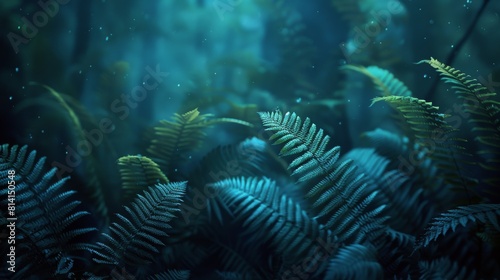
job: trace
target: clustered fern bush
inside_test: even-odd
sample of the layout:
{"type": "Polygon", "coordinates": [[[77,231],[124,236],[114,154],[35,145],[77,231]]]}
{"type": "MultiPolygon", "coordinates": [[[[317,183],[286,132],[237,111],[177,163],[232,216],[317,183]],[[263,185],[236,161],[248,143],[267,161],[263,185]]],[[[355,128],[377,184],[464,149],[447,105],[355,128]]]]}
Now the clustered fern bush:
{"type": "MultiPolygon", "coordinates": [[[[196,109],[161,122],[147,137],[149,144],[144,156],[131,154],[117,160],[122,182],[124,209],[113,217],[110,225],[99,229],[69,186],[67,178],[54,180],[55,169],[47,170],[43,158],[37,160],[35,152],[23,147],[4,145],[0,147],[0,182],[5,186],[8,170],[16,170],[18,271],[13,274],[3,270],[0,278],[27,279],[34,277],[52,279],[326,279],[467,279],[500,277],[498,249],[500,228],[498,220],[500,213],[497,176],[500,151],[499,103],[496,96],[473,79],[457,70],[432,59],[424,62],[435,68],[465,102],[465,110],[470,114],[477,147],[474,152],[465,152],[462,144],[472,140],[451,124],[448,116],[430,102],[412,97],[407,87],[386,70],[376,67],[349,66],[344,68],[369,76],[382,95],[372,102],[388,102],[399,115],[399,122],[405,135],[379,129],[364,133],[369,147],[358,147],[346,152],[331,144],[332,138],[309,119],[292,112],[263,112],[258,113],[271,141],[281,147],[277,155],[263,139],[251,138],[237,144],[214,148],[193,168],[182,168],[188,154],[201,145],[208,135],[205,130],[214,124],[229,123],[252,126],[243,121],[200,114],[196,109]],[[401,169],[401,159],[412,158],[411,171],[401,169]],[[437,130],[447,137],[437,143],[433,135],[437,130]],[[467,171],[470,167],[480,171],[481,176],[467,171]]],[[[0,202],[3,228],[7,222],[7,190],[2,188],[0,202]]],[[[10,249],[2,242],[2,254],[10,249]]]]}

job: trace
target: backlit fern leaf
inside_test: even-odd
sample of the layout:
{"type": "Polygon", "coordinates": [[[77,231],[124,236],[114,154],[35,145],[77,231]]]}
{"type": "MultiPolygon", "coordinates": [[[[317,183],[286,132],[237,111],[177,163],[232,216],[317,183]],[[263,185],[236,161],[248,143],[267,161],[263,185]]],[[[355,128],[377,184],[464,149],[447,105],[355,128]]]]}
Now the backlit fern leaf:
{"type": "Polygon", "coordinates": [[[160,124],[153,128],[153,135],[150,136],[150,144],[147,151],[151,156],[162,168],[168,172],[172,170],[174,164],[179,164],[179,161],[185,159],[187,153],[196,149],[201,146],[206,136],[205,130],[211,126],[218,123],[226,123],[230,122],[248,126],[254,126],[247,122],[230,118],[212,118],[212,114],[205,114],[201,115],[197,109],[194,110],[181,114],[175,113],[171,121],[164,120],[160,121],[160,124]]]}
{"type": "Polygon", "coordinates": [[[463,186],[466,190],[468,186],[474,186],[477,181],[463,174],[463,164],[474,164],[470,155],[461,144],[468,141],[464,139],[453,136],[457,130],[448,124],[446,118],[449,116],[438,112],[439,107],[433,106],[431,102],[411,97],[393,96],[386,96],[373,98],[372,104],[381,101],[385,101],[392,105],[396,110],[400,112],[413,132],[418,144],[428,149],[427,153],[433,159],[442,170],[447,182],[456,186],[463,186]]]}
{"type": "MultiPolygon", "coordinates": [[[[429,60],[423,60],[418,63],[427,63],[438,71],[446,83],[450,83],[458,96],[458,98],[464,101],[464,112],[470,116],[470,121],[476,126],[471,130],[477,133],[476,140],[483,145],[478,154],[485,158],[485,162],[479,165],[486,169],[497,173],[500,169],[500,103],[495,92],[490,91],[475,79],[470,76],[458,70],[444,64],[433,58],[429,60]]],[[[488,178],[483,181],[493,186],[499,186],[500,180],[497,175],[493,178],[488,178]]]]}
{"type": "Polygon", "coordinates": [[[147,157],[138,155],[134,156],[125,156],[118,159],[118,165],[121,176],[124,201],[129,201],[140,191],[144,190],[149,186],[155,185],[159,183],[164,184],[169,182],[168,178],[163,173],[155,162],[147,157]]]}
{"type": "Polygon", "coordinates": [[[342,241],[357,243],[369,239],[376,238],[381,234],[382,224],[385,219],[380,215],[385,206],[376,204],[377,191],[371,192],[367,189],[364,176],[356,174],[356,169],[351,160],[344,161],[337,163],[339,156],[340,147],[327,148],[330,137],[324,134],[322,129],[317,130],[316,125],[311,123],[309,117],[302,123],[301,118],[294,113],[287,113],[283,116],[281,112],[259,113],[265,127],[267,131],[275,131],[270,139],[275,140],[275,144],[285,144],[280,152],[280,156],[293,156],[294,158],[288,167],[293,170],[292,175],[298,176],[298,182],[305,182],[311,186],[307,191],[306,198],[310,199],[317,214],[317,219],[333,232],[342,241]]]}
{"type": "Polygon", "coordinates": [[[157,254],[161,254],[159,250],[164,244],[161,239],[167,236],[166,230],[170,228],[169,222],[174,218],[175,212],[180,211],[179,206],[181,202],[181,198],[185,192],[186,186],[185,182],[177,183],[159,184],[153,187],[149,187],[149,191],[144,191],[144,195],[138,195],[134,202],[132,202],[131,207],[125,207],[126,215],[116,214],[119,220],[111,224],[110,229],[110,233],[103,233],[103,241],[97,243],[99,247],[94,251],[95,257],[93,258],[95,262],[100,263],[118,265],[122,265],[126,264],[135,267],[141,264],[146,264],[152,262],[157,254]]]}
{"type": "Polygon", "coordinates": [[[447,210],[449,211],[443,213],[438,217],[434,218],[421,240],[420,239],[416,246],[427,246],[432,241],[436,240],[441,235],[446,235],[449,230],[455,231],[458,225],[465,227],[470,222],[479,222],[491,225],[495,230],[500,232],[500,227],[498,217],[500,214],[500,204],[477,204],[473,205],[461,206],[455,209],[447,210]]]}
{"type": "Polygon", "coordinates": [[[411,92],[406,86],[403,82],[396,78],[392,73],[387,70],[380,68],[376,66],[368,66],[368,67],[352,65],[345,65],[340,69],[355,71],[365,75],[370,78],[380,92],[382,96],[412,96],[411,92]]]}

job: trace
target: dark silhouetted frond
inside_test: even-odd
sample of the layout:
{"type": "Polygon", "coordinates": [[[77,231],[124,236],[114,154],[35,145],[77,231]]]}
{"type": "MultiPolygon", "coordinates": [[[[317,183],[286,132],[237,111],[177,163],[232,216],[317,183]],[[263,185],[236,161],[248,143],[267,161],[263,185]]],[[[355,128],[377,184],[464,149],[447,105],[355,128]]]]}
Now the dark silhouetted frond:
{"type": "Polygon", "coordinates": [[[454,262],[447,258],[442,258],[429,262],[423,261],[419,262],[420,275],[420,279],[424,280],[431,279],[471,279],[475,279],[476,271],[469,271],[466,267],[462,266],[455,262],[454,262]]]}
{"type": "MultiPolygon", "coordinates": [[[[56,167],[47,171],[45,164],[45,156],[37,160],[36,150],[28,153],[27,146],[20,147],[5,144],[0,147],[0,195],[0,208],[8,223],[15,223],[16,229],[16,272],[10,275],[8,279],[27,279],[32,275],[42,275],[53,277],[58,274],[64,274],[71,270],[73,263],[72,258],[78,250],[90,250],[91,245],[83,243],[77,243],[73,240],[97,229],[89,227],[79,227],[75,224],[90,213],[76,210],[81,202],[75,199],[75,191],[65,189],[64,185],[68,178],[56,180],[56,167]],[[9,204],[14,206],[14,208],[8,208],[9,204]]],[[[4,265],[0,275],[5,280],[3,273],[9,273],[4,265]]]]}
{"type": "Polygon", "coordinates": [[[185,280],[189,279],[191,273],[187,270],[168,270],[168,271],[153,275],[154,276],[148,277],[148,280],[185,280]]]}
{"type": "Polygon", "coordinates": [[[495,230],[500,231],[500,227],[498,219],[500,215],[500,204],[479,204],[475,205],[461,206],[457,208],[449,210],[434,218],[421,240],[420,239],[416,246],[427,246],[432,241],[436,240],[441,235],[446,235],[449,230],[454,232],[459,225],[464,227],[471,222],[479,222],[493,226],[495,230]]]}
{"type": "Polygon", "coordinates": [[[330,260],[328,270],[324,278],[329,280],[332,279],[383,279],[383,270],[381,266],[377,261],[377,254],[375,248],[371,247],[366,247],[359,244],[352,244],[340,249],[338,253],[334,258],[330,260]]]}

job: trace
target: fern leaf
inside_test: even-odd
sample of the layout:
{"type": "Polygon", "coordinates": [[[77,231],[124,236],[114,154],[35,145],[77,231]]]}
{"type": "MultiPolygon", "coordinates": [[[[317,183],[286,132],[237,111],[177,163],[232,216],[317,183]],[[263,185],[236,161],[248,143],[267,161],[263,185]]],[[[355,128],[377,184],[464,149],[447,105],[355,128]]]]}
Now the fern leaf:
{"type": "Polygon", "coordinates": [[[325,244],[330,244],[332,248],[324,248],[331,253],[335,250],[334,238],[329,231],[322,229],[320,225],[303,211],[300,206],[285,195],[281,195],[274,182],[266,178],[262,179],[252,178],[235,178],[217,182],[211,186],[220,190],[220,197],[233,212],[237,222],[241,221],[243,226],[246,230],[243,234],[249,238],[246,242],[247,246],[260,246],[257,244],[270,244],[270,250],[277,253],[281,257],[285,258],[284,265],[289,266],[301,261],[301,259],[314,254],[320,244],[319,240],[325,244]]]}
{"type": "Polygon", "coordinates": [[[500,226],[498,222],[498,217],[500,214],[500,204],[479,204],[475,205],[461,206],[457,208],[449,210],[441,214],[441,216],[434,218],[421,240],[416,245],[426,247],[430,242],[436,240],[441,235],[446,235],[449,230],[454,232],[459,225],[464,227],[471,222],[479,222],[492,225],[496,231],[500,231],[500,226]]]}
{"type": "MultiPolygon", "coordinates": [[[[30,85],[37,85],[42,87],[47,90],[50,94],[64,110],[68,115],[77,137],[78,141],[87,141],[85,134],[84,128],[80,119],[82,115],[90,118],[89,114],[79,102],[70,96],[59,92],[49,86],[31,82],[30,85]]],[[[89,157],[85,162],[85,175],[87,179],[87,185],[90,190],[85,190],[85,194],[89,195],[96,208],[96,212],[101,216],[106,225],[108,221],[108,210],[102,186],[96,169],[97,163],[95,156],[91,153],[89,157]]]]}
{"type": "Polygon", "coordinates": [[[461,265],[456,262],[451,261],[447,258],[440,258],[430,262],[422,261],[419,262],[420,275],[420,279],[469,279],[471,280],[476,279],[476,270],[469,271],[465,266],[461,265]]]}
{"type": "Polygon", "coordinates": [[[166,236],[165,231],[170,228],[169,223],[179,209],[181,198],[185,191],[186,186],[185,182],[177,183],[159,184],[153,187],[149,187],[148,191],[144,191],[144,195],[138,195],[134,202],[132,202],[131,207],[125,207],[126,215],[117,214],[118,220],[110,226],[110,233],[103,233],[103,241],[97,243],[100,247],[94,251],[96,257],[92,259],[98,263],[121,265],[126,264],[131,266],[135,266],[152,262],[155,258],[155,254],[159,254],[158,248],[165,245],[161,239],[166,236]]]}
{"type": "Polygon", "coordinates": [[[178,164],[181,160],[185,159],[187,153],[200,147],[206,136],[205,129],[215,124],[224,123],[234,123],[242,125],[254,126],[247,122],[230,118],[212,118],[212,114],[205,114],[201,115],[197,109],[181,114],[175,113],[171,121],[162,120],[159,125],[153,128],[154,132],[150,137],[150,144],[147,150],[153,160],[159,163],[162,168],[168,172],[172,169],[174,164],[178,164]]]}
{"type": "Polygon", "coordinates": [[[169,182],[168,178],[163,173],[155,162],[147,157],[138,155],[139,156],[125,156],[118,159],[118,164],[122,182],[122,188],[124,192],[124,201],[130,201],[139,191],[143,191],[149,186],[155,185],[159,183],[164,184],[169,182]]]}
{"type": "Polygon", "coordinates": [[[337,163],[340,147],[327,148],[330,137],[324,134],[322,129],[318,130],[308,117],[302,124],[301,118],[294,113],[287,113],[283,116],[280,111],[272,113],[259,113],[266,130],[275,132],[269,139],[275,140],[275,144],[285,144],[280,152],[280,156],[294,156],[289,168],[293,170],[292,175],[298,176],[298,182],[305,182],[313,186],[307,191],[306,198],[310,199],[316,211],[318,219],[342,241],[349,242],[361,242],[367,238],[377,238],[381,233],[382,223],[385,219],[381,215],[384,206],[375,204],[377,192],[371,192],[366,189],[366,185],[363,175],[356,174],[356,168],[350,160],[337,163]]]}
{"type": "MultiPolygon", "coordinates": [[[[468,75],[458,70],[446,65],[435,59],[431,58],[430,60],[423,60],[419,62],[428,64],[439,72],[443,80],[447,83],[452,84],[451,88],[455,90],[458,97],[464,101],[464,112],[470,116],[469,121],[475,124],[472,131],[476,132],[475,140],[482,144],[482,149],[477,153],[485,158],[485,162],[479,165],[487,170],[491,170],[497,172],[500,170],[500,103],[495,92],[489,92],[489,90],[475,79],[468,75]]],[[[496,175],[495,178],[487,178],[484,182],[492,186],[497,186],[500,181],[496,175]]]]}
{"type": "Polygon", "coordinates": [[[464,173],[464,165],[473,165],[472,155],[468,153],[461,143],[468,141],[464,139],[455,137],[454,134],[457,130],[449,125],[446,121],[447,115],[438,113],[438,107],[433,106],[431,102],[411,97],[388,96],[374,98],[372,104],[381,101],[386,101],[396,108],[403,116],[410,127],[413,131],[418,144],[429,149],[428,155],[435,160],[444,173],[446,181],[456,186],[462,186],[467,190],[467,186],[473,186],[477,184],[477,180],[469,177],[464,173]]]}
{"type": "Polygon", "coordinates": [[[377,261],[376,250],[372,247],[368,247],[358,244],[354,244],[341,248],[336,256],[331,260],[326,274],[324,279],[383,279],[383,271],[381,266],[377,261]]]}
{"type": "Polygon", "coordinates": [[[412,96],[411,92],[404,83],[395,77],[392,73],[385,69],[380,68],[376,66],[368,66],[368,67],[352,65],[346,65],[340,68],[346,70],[350,70],[358,72],[368,77],[375,85],[381,96],[412,96]]]}
{"type": "Polygon", "coordinates": [[[246,140],[236,145],[219,146],[208,153],[201,161],[198,167],[190,177],[199,185],[210,183],[233,177],[244,176],[254,176],[261,173],[263,171],[263,166],[265,163],[265,154],[267,146],[264,141],[254,137],[246,140]]]}
{"type": "MultiPolygon", "coordinates": [[[[45,166],[45,156],[36,161],[37,156],[35,151],[28,152],[27,146],[20,147],[5,144],[0,146],[0,185],[5,186],[12,185],[7,181],[15,181],[15,189],[5,187],[0,190],[0,207],[4,218],[17,218],[16,222],[17,239],[23,246],[17,246],[16,261],[19,268],[12,279],[26,279],[30,276],[36,274],[53,276],[58,273],[71,269],[72,263],[72,257],[78,251],[91,249],[90,244],[75,242],[75,240],[90,232],[95,231],[95,228],[75,226],[78,222],[90,213],[76,210],[81,201],[75,200],[75,191],[65,189],[64,185],[68,178],[64,178],[60,180],[55,180],[56,169],[52,168],[48,172],[45,166]],[[15,212],[4,213],[10,203],[15,203],[15,212]],[[15,191],[15,196],[10,191],[15,191]]],[[[3,274],[8,270],[3,270],[0,275],[3,280],[3,274]]]]}

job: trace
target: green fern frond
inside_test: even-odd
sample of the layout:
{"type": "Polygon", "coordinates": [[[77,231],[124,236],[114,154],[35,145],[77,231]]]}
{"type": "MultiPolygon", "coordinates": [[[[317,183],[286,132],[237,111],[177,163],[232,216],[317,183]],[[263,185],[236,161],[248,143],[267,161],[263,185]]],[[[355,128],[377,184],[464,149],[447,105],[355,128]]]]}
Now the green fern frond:
{"type": "MultiPolygon", "coordinates": [[[[469,122],[475,123],[472,132],[476,132],[475,140],[482,144],[481,150],[477,154],[485,158],[485,162],[481,162],[480,166],[487,170],[498,172],[500,169],[500,102],[496,96],[496,92],[491,92],[474,78],[458,70],[446,65],[435,59],[431,58],[430,60],[423,60],[418,63],[426,63],[437,70],[440,74],[445,83],[450,83],[458,96],[458,98],[463,100],[464,113],[470,116],[469,122]]],[[[488,178],[483,181],[493,186],[497,186],[500,181],[497,176],[496,178],[488,178]]]]}
{"type": "Polygon", "coordinates": [[[153,128],[154,132],[150,137],[150,144],[147,151],[155,161],[159,163],[162,168],[168,172],[172,169],[174,164],[178,164],[180,160],[183,160],[187,153],[196,149],[201,146],[206,136],[205,130],[213,125],[221,123],[234,123],[251,127],[253,125],[247,122],[230,118],[212,118],[212,114],[205,114],[201,115],[197,109],[181,114],[175,113],[171,121],[164,120],[160,121],[160,124],[153,128]]]}
{"type": "Polygon", "coordinates": [[[211,186],[218,189],[220,193],[219,197],[230,209],[235,217],[236,221],[240,221],[245,230],[242,234],[249,239],[245,242],[247,246],[260,246],[267,243],[271,251],[284,258],[284,267],[290,266],[299,262],[304,258],[314,255],[318,247],[322,244],[331,244],[330,248],[324,248],[331,253],[336,249],[334,237],[329,231],[324,229],[313,219],[308,216],[306,212],[301,209],[299,205],[285,195],[280,193],[279,189],[274,182],[266,178],[261,179],[253,178],[234,178],[215,183],[211,186]]]}
{"type": "Polygon", "coordinates": [[[324,134],[322,129],[317,130],[316,125],[311,123],[309,117],[302,123],[301,118],[294,113],[287,113],[283,116],[280,111],[271,113],[259,113],[266,130],[275,132],[269,139],[275,140],[274,144],[285,144],[280,152],[280,156],[293,156],[294,158],[289,166],[294,176],[298,176],[298,182],[306,182],[313,187],[307,190],[306,198],[310,199],[317,213],[317,218],[338,237],[342,241],[357,243],[369,238],[376,238],[381,234],[382,224],[385,219],[381,215],[385,205],[376,205],[375,200],[378,191],[371,192],[366,189],[366,184],[363,175],[356,174],[356,168],[350,160],[337,163],[339,156],[340,147],[327,148],[330,137],[324,134]]]}
{"type": "Polygon", "coordinates": [[[426,231],[422,239],[417,244],[417,246],[422,246],[426,247],[430,242],[436,240],[441,235],[446,235],[449,230],[454,232],[459,225],[465,227],[470,222],[480,222],[484,224],[490,224],[495,230],[500,231],[500,227],[498,217],[500,214],[500,204],[479,204],[475,205],[461,206],[457,208],[449,210],[441,214],[441,216],[434,218],[432,222],[426,231]]]}
{"type": "MultiPolygon", "coordinates": [[[[73,242],[87,233],[97,230],[89,227],[85,228],[76,226],[75,224],[90,213],[76,210],[81,202],[75,199],[75,190],[65,190],[64,185],[68,177],[55,181],[56,167],[46,171],[45,162],[45,156],[37,160],[36,150],[28,153],[27,145],[22,147],[5,145],[0,145],[0,185],[4,187],[0,191],[0,207],[3,217],[10,218],[15,218],[18,245],[16,253],[16,260],[18,269],[12,278],[5,277],[11,279],[26,279],[30,276],[40,274],[52,277],[64,270],[71,269],[73,257],[76,251],[92,249],[89,244],[73,242]],[[15,206],[15,210],[4,213],[12,202],[15,206]],[[9,184],[16,187],[8,188],[9,184]]],[[[2,273],[11,273],[5,269],[0,272],[0,277],[4,279],[2,273]]]]}
{"type": "Polygon", "coordinates": [[[351,70],[362,74],[367,76],[375,85],[381,96],[412,96],[412,93],[403,82],[398,79],[389,71],[385,69],[380,68],[376,66],[368,66],[368,67],[352,65],[346,65],[341,67],[342,70],[351,70]]]}
{"type": "Polygon", "coordinates": [[[449,116],[438,112],[439,108],[424,100],[411,97],[389,96],[385,97],[377,97],[373,99],[372,104],[381,101],[386,101],[402,114],[410,128],[411,128],[418,144],[430,150],[427,152],[430,157],[436,161],[438,165],[443,171],[446,181],[456,186],[462,186],[467,190],[467,186],[473,186],[477,184],[477,180],[469,177],[464,174],[464,164],[471,165],[475,164],[471,156],[461,144],[468,141],[467,140],[453,136],[457,130],[449,125],[445,119],[449,116]]]}
{"type": "Polygon", "coordinates": [[[152,262],[159,250],[164,244],[160,238],[167,237],[166,230],[170,228],[169,223],[175,215],[175,212],[180,211],[179,206],[181,202],[181,197],[185,194],[186,182],[162,184],[151,187],[142,195],[138,195],[134,202],[132,202],[131,207],[125,207],[126,215],[116,214],[119,219],[110,226],[110,233],[103,233],[103,241],[97,243],[99,247],[94,252],[95,256],[93,260],[98,263],[118,265],[122,265],[126,264],[135,267],[141,264],[146,264],[152,262]]]}
{"type": "Polygon", "coordinates": [[[130,201],[138,193],[144,190],[149,186],[155,185],[159,183],[164,184],[169,182],[168,178],[163,173],[155,162],[147,157],[138,155],[134,156],[128,155],[130,156],[125,156],[118,159],[118,166],[122,181],[123,199],[125,201],[130,201]]]}

